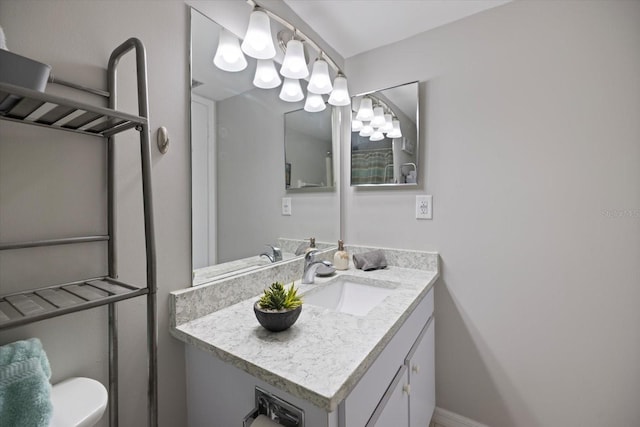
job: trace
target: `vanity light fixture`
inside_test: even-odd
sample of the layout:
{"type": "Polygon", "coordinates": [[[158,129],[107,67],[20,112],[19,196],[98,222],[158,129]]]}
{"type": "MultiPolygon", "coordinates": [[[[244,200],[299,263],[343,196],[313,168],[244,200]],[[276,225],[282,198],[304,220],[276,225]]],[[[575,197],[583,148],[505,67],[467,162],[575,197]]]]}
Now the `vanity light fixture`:
{"type": "Polygon", "coordinates": [[[219,34],[219,40],[217,49],[214,57],[213,62],[217,67],[225,71],[236,72],[244,70],[247,66],[247,61],[240,47],[240,44],[238,38],[226,29],[221,28],[219,34]]]}
{"type": "Polygon", "coordinates": [[[310,80],[307,89],[308,92],[319,94],[329,94],[333,89],[329,75],[327,62],[321,58],[323,53],[321,51],[319,60],[318,58],[314,63],[310,80]]]}
{"type": "Polygon", "coordinates": [[[276,53],[271,33],[270,20],[266,12],[256,7],[252,12],[249,19],[249,25],[243,42],[241,46],[243,52],[252,57],[258,59],[271,59],[275,57],[276,53]]]}
{"type": "Polygon", "coordinates": [[[274,63],[272,59],[258,59],[257,64],[256,71],[253,83],[256,87],[264,89],[269,89],[277,87],[281,84],[282,81],[275,67],[274,63]]]}
{"type": "Polygon", "coordinates": [[[279,96],[280,99],[287,102],[294,102],[301,101],[304,97],[300,84],[298,79],[285,78],[279,96]]]}
{"type": "Polygon", "coordinates": [[[326,105],[322,95],[313,93],[308,91],[304,107],[304,110],[310,112],[317,112],[322,111],[326,109],[326,105]]]}
{"type": "MultiPolygon", "coordinates": [[[[306,62],[304,48],[306,44],[318,52],[318,54],[307,89],[308,99],[304,106],[307,111],[323,111],[326,107],[323,99],[314,95],[330,94],[328,103],[335,106],[343,106],[350,105],[351,100],[348,90],[347,80],[336,63],[311,39],[298,30],[288,21],[258,4],[253,0],[246,0],[254,8],[250,16],[247,31],[239,49],[226,54],[231,59],[237,58],[245,64],[229,66],[222,59],[214,60],[214,64],[219,68],[226,71],[239,71],[247,68],[246,59],[242,53],[258,60],[253,82],[256,87],[267,89],[278,87],[282,81],[275,69],[273,61],[276,55],[274,40],[271,31],[270,19],[274,19],[294,34],[286,43],[279,37],[284,30],[277,34],[285,54],[280,73],[284,78],[279,97],[288,102],[296,102],[305,98],[298,79],[308,78],[309,70],[306,62]],[[337,73],[332,85],[328,67],[330,67],[337,73]]],[[[223,38],[227,41],[227,34],[232,35],[226,31],[220,35],[219,47],[215,57],[225,58],[226,50],[221,49],[223,38]]],[[[236,38],[236,45],[240,42],[236,38]]]]}

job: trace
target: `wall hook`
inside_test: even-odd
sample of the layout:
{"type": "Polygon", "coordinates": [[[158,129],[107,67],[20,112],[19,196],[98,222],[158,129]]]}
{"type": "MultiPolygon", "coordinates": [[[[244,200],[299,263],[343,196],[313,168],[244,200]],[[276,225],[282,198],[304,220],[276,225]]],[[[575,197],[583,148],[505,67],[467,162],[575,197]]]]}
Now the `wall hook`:
{"type": "Polygon", "coordinates": [[[158,148],[161,154],[165,154],[168,150],[169,143],[170,141],[168,131],[166,127],[162,126],[163,127],[158,128],[156,135],[157,143],[158,148]]]}

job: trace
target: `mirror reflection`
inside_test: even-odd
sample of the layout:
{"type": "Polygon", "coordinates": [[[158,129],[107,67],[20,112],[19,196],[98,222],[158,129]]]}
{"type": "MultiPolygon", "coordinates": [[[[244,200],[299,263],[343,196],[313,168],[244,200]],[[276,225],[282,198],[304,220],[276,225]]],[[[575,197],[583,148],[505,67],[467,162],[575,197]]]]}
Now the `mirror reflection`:
{"type": "Polygon", "coordinates": [[[413,186],[417,185],[419,168],[418,159],[418,83],[415,82],[352,97],[351,146],[351,186],[413,186]]]}
{"type": "MultiPolygon", "coordinates": [[[[339,233],[339,198],[335,191],[314,192],[313,184],[328,184],[326,155],[336,151],[332,144],[324,144],[321,151],[295,147],[300,134],[313,134],[302,122],[295,126],[298,136],[287,138],[287,160],[285,160],[285,117],[303,108],[305,102],[285,102],[278,98],[278,89],[263,89],[253,85],[257,60],[247,57],[247,67],[241,72],[224,71],[213,65],[221,29],[219,25],[195,9],[191,9],[191,62],[192,82],[191,99],[192,191],[192,248],[195,285],[289,259],[308,246],[310,237],[315,237],[319,250],[336,244],[339,233]],[[286,163],[291,163],[292,183],[301,181],[303,194],[287,194],[284,169],[286,163]],[[324,175],[295,175],[296,169],[305,170],[314,160],[324,175]],[[283,214],[284,197],[289,200],[290,214],[283,214]]],[[[331,108],[327,106],[323,124],[331,135],[331,108]]],[[[273,33],[279,31],[278,25],[272,25],[273,33]]]]}
{"type": "Polygon", "coordinates": [[[332,141],[331,109],[327,107],[324,111],[311,113],[302,109],[285,113],[285,186],[290,191],[298,191],[302,189],[332,190],[334,186],[333,146],[332,141]]]}

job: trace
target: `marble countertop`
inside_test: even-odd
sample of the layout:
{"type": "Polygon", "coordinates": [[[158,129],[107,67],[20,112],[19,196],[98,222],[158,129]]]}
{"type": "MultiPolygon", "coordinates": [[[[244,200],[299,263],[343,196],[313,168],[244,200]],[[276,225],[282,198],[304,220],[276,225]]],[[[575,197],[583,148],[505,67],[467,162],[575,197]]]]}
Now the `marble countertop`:
{"type": "MultiPolygon", "coordinates": [[[[364,272],[352,268],[339,274],[397,283],[397,288],[383,302],[372,309],[366,316],[360,317],[304,303],[299,319],[291,328],[283,332],[273,333],[261,328],[253,312],[253,304],[258,299],[257,295],[204,316],[172,327],[171,332],[176,338],[209,352],[256,377],[329,411],[334,411],[339,403],[346,397],[413,310],[433,286],[438,276],[437,268],[433,271],[390,266],[383,270],[364,272]]],[[[299,285],[300,292],[304,293],[333,280],[334,276],[329,278],[317,277],[314,285],[299,285]]]]}

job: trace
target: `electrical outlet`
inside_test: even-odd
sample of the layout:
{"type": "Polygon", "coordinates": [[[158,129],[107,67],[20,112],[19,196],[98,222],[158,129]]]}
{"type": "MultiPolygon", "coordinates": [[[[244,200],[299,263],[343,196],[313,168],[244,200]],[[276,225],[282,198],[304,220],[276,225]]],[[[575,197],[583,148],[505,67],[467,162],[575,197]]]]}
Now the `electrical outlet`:
{"type": "Polygon", "coordinates": [[[292,215],[292,211],[291,198],[287,197],[283,198],[282,199],[282,215],[286,216],[290,216],[292,215]]]}
{"type": "Polygon", "coordinates": [[[416,219],[432,219],[432,206],[433,200],[432,195],[416,195],[416,219]]]}

